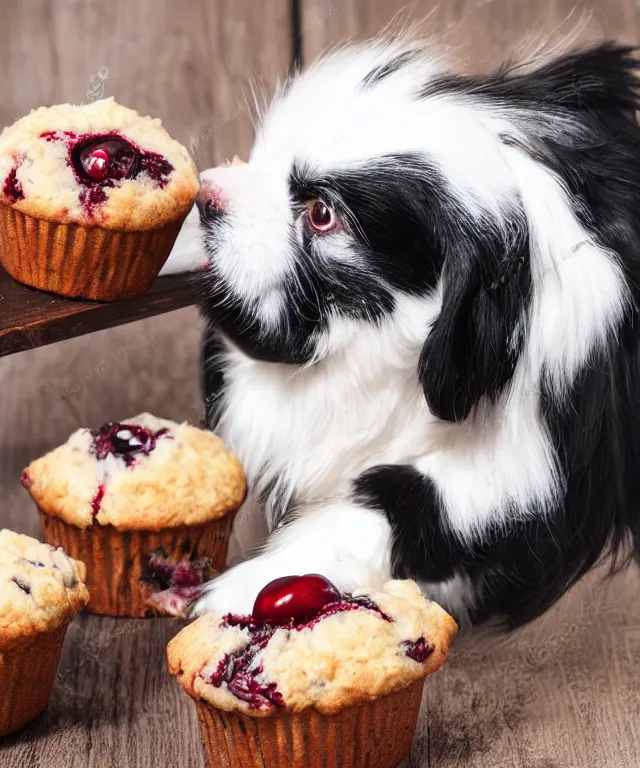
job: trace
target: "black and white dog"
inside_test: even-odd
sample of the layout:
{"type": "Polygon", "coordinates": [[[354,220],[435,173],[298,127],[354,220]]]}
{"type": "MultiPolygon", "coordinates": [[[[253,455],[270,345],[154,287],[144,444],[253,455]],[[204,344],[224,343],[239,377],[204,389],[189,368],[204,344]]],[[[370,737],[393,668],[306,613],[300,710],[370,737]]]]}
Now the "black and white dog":
{"type": "Polygon", "coordinates": [[[463,624],[501,618],[511,629],[540,615],[605,554],[613,551],[618,564],[640,550],[640,131],[634,118],[638,102],[634,50],[605,43],[541,63],[510,66],[483,78],[453,74],[421,43],[393,40],[342,49],[283,84],[262,120],[248,164],[205,171],[198,205],[209,264],[201,305],[208,324],[203,357],[209,423],[238,455],[246,469],[251,490],[239,519],[262,517],[270,534],[261,552],[218,577],[193,607],[194,615],[208,610],[250,612],[256,594],[270,579],[295,573],[322,573],[344,591],[397,577],[414,579],[463,624]]]}

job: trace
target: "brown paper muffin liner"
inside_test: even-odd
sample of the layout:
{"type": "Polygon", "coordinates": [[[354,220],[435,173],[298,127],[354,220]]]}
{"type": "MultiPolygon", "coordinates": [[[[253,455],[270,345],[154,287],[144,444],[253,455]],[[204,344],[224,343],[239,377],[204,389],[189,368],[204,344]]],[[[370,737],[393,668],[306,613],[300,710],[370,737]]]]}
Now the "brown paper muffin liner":
{"type": "Polygon", "coordinates": [[[209,558],[213,572],[220,572],[225,569],[233,514],[200,526],[186,526],[158,531],[119,531],[109,525],[95,525],[85,529],[69,524],[56,517],[49,515],[39,509],[44,540],[51,545],[63,547],[67,555],[84,563],[87,571],[86,582],[91,597],[86,610],[96,614],[113,616],[142,617],[153,615],[145,601],[147,591],[143,579],[146,557],[157,550],[163,550],[172,561],[209,558]]]}
{"type": "Polygon", "coordinates": [[[208,768],[284,768],[395,768],[410,751],[419,712],[424,680],[420,680],[407,688],[362,705],[347,708],[334,715],[324,715],[311,708],[299,714],[284,713],[261,718],[254,718],[237,713],[231,713],[216,709],[204,701],[197,702],[201,732],[205,747],[208,768]]]}
{"type": "Polygon", "coordinates": [[[47,706],[53,689],[68,622],[51,632],[44,632],[25,645],[19,645],[6,651],[0,651],[0,737],[16,731],[35,719],[47,706]]]}
{"type": "Polygon", "coordinates": [[[168,257],[187,213],[159,229],[135,231],[121,231],[41,220],[0,203],[0,263],[15,280],[32,287],[69,297],[108,301],[134,297],[148,291],[168,257]]]}

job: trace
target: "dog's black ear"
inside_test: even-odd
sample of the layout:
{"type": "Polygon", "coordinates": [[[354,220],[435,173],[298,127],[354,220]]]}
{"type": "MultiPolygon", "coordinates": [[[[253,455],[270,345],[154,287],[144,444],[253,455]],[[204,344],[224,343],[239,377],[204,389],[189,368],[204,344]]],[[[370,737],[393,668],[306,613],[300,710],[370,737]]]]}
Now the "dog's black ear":
{"type": "Polygon", "coordinates": [[[452,235],[445,257],[442,278],[442,301],[440,313],[431,327],[419,360],[419,376],[429,408],[437,417],[449,421],[463,421],[483,396],[494,401],[513,374],[522,347],[526,311],[531,291],[531,279],[526,222],[512,223],[510,236],[506,238],[491,233],[489,228],[480,232],[452,235]]]}

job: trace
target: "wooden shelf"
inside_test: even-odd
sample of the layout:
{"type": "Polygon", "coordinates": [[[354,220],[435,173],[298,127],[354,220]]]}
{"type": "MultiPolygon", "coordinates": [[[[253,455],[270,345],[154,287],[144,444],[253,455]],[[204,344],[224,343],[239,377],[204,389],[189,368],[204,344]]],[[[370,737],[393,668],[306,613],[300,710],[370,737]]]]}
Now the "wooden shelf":
{"type": "Polygon", "coordinates": [[[128,323],[196,304],[197,288],[193,275],[170,276],[158,278],[148,293],[137,298],[108,303],[66,299],[23,286],[12,279],[5,271],[0,268],[0,357],[12,354],[92,332],[128,323]]]}

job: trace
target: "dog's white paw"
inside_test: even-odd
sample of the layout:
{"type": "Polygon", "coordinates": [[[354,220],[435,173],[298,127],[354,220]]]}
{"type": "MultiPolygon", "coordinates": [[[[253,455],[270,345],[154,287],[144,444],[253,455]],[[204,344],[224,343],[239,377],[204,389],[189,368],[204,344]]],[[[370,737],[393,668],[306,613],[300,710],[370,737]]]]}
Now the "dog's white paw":
{"type": "Polygon", "coordinates": [[[270,579],[257,562],[259,558],[254,561],[249,561],[239,564],[205,585],[202,595],[190,606],[189,615],[195,617],[210,612],[222,614],[232,613],[238,615],[247,615],[251,614],[255,600],[260,590],[270,579]]]}

